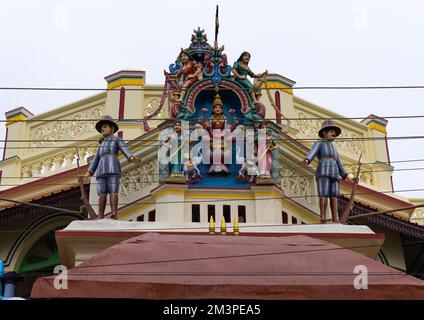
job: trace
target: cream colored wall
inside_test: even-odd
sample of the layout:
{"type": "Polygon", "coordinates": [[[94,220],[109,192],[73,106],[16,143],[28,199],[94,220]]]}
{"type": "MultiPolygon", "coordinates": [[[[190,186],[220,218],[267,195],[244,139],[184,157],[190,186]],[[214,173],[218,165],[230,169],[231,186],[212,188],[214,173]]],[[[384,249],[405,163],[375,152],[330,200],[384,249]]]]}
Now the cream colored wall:
{"type": "MultiPolygon", "coordinates": [[[[275,99],[275,94],[277,90],[280,94],[280,103],[282,115],[286,118],[296,118],[297,114],[294,108],[294,99],[293,95],[281,89],[269,89],[272,98],[275,104],[277,102],[275,99]]],[[[265,117],[269,119],[275,119],[277,118],[276,112],[271,103],[267,94],[265,90],[262,90],[262,96],[261,101],[264,105],[266,109],[266,113],[265,117]]],[[[282,125],[287,125],[287,121],[283,118],[281,122],[282,125]]],[[[293,121],[289,121],[290,125],[293,125],[293,121]]],[[[276,120],[271,121],[276,122],[276,120]]]]}
{"type": "Polygon", "coordinates": [[[156,200],[156,221],[161,222],[184,222],[186,219],[184,199],[184,194],[169,194],[162,196],[156,200]]]}
{"type": "Polygon", "coordinates": [[[17,177],[13,179],[3,178],[0,186],[0,190],[8,189],[10,184],[21,184],[71,169],[76,167],[74,159],[77,153],[77,146],[81,157],[81,165],[85,164],[84,155],[93,155],[100,134],[94,129],[94,123],[78,121],[74,122],[62,120],[86,118],[98,119],[105,111],[105,105],[106,93],[102,93],[74,103],[28,118],[32,122],[16,122],[8,125],[8,140],[23,140],[28,142],[8,142],[7,144],[5,160],[0,162],[0,168],[3,172],[3,177],[17,177]],[[17,149],[12,149],[17,146],[25,148],[17,149]],[[68,140],[62,142],[59,140],[68,140]],[[15,156],[19,158],[10,158],[15,156]]]}
{"type": "MultiPolygon", "coordinates": [[[[144,96],[144,91],[142,86],[122,86],[126,89],[125,94],[124,115],[124,119],[142,119],[142,111],[144,96]],[[139,89],[141,90],[134,90],[139,89]]],[[[134,139],[139,136],[144,132],[141,123],[132,122],[130,123],[126,122],[118,121],[119,126],[121,131],[123,131],[123,139],[128,140],[134,139]]],[[[109,97],[106,105],[109,112],[114,114],[113,117],[117,119],[119,114],[119,103],[120,97],[119,90],[115,90],[113,96],[109,97]]]]}
{"type": "Polygon", "coordinates": [[[20,171],[21,173],[21,167],[22,161],[16,155],[9,158],[7,158],[2,162],[0,164],[0,169],[2,172],[2,177],[0,186],[0,190],[1,190],[13,187],[17,185],[21,182],[20,171]]]}
{"type": "MultiPolygon", "coordinates": [[[[385,134],[375,129],[354,120],[349,119],[335,120],[342,128],[342,134],[340,138],[346,137],[354,139],[344,141],[336,139],[335,144],[342,158],[342,162],[348,171],[354,174],[356,173],[357,164],[360,152],[363,151],[361,162],[363,163],[360,176],[361,184],[372,186],[384,191],[392,190],[391,177],[393,168],[385,164],[375,165],[370,164],[378,161],[383,162],[388,162],[388,157],[386,145],[384,138],[385,134]],[[355,140],[355,138],[365,138],[366,141],[355,140]],[[384,172],[374,172],[384,170],[384,172]]],[[[294,97],[294,109],[296,113],[296,117],[305,118],[343,118],[343,115],[338,114],[302,99],[298,97],[294,97]]],[[[299,131],[294,137],[301,138],[319,139],[317,133],[320,127],[322,120],[303,120],[299,121],[294,121],[292,125],[299,131]]],[[[305,141],[304,144],[308,146],[312,145],[313,141],[305,141]]]]}
{"type": "MultiPolygon", "coordinates": [[[[28,140],[29,127],[27,122],[15,122],[7,125],[8,131],[8,135],[7,140],[28,140]]],[[[24,159],[28,152],[26,148],[31,144],[28,142],[18,142],[8,141],[6,146],[5,155],[5,159],[15,156],[19,157],[20,159],[24,159]],[[25,148],[19,148],[23,146],[25,148]]]]}
{"type": "MultiPolygon", "coordinates": [[[[421,208],[416,208],[411,216],[410,221],[418,224],[424,226],[424,207],[419,207],[421,208]]],[[[424,198],[410,198],[409,201],[415,205],[422,204],[424,204],[424,198]]]]}
{"type": "Polygon", "coordinates": [[[135,221],[139,215],[144,214],[147,216],[148,212],[154,209],[156,210],[156,221],[172,223],[188,223],[192,222],[192,204],[200,204],[200,223],[205,224],[209,222],[207,216],[207,209],[208,205],[215,205],[215,211],[216,223],[219,225],[223,215],[223,205],[231,205],[231,223],[234,222],[235,217],[238,213],[238,206],[242,205],[246,207],[246,223],[271,224],[282,225],[282,211],[286,212],[289,217],[289,225],[291,222],[291,217],[295,217],[299,222],[310,223],[315,222],[314,217],[310,215],[305,215],[300,208],[293,207],[293,205],[283,204],[274,187],[266,186],[253,187],[252,190],[228,190],[228,193],[218,189],[187,189],[185,185],[179,185],[165,184],[158,188],[152,190],[149,186],[136,193],[131,195],[132,199],[143,198],[138,205],[131,206],[125,209],[121,209],[120,215],[120,219],[128,221],[131,220],[135,221]],[[151,195],[146,197],[147,193],[151,195]]]}

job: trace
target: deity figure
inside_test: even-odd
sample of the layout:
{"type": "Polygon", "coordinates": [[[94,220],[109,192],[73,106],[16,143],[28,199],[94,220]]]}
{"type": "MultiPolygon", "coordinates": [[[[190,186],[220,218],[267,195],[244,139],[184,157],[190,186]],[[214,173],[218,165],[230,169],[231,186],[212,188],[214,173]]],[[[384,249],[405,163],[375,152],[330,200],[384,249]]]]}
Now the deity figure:
{"type": "Polygon", "coordinates": [[[322,124],[318,134],[321,140],[315,142],[303,161],[300,163],[304,166],[309,165],[316,156],[319,161],[315,174],[318,189],[319,201],[321,224],[326,223],[326,213],[328,200],[329,198],[333,224],[338,222],[338,206],[337,199],[340,193],[339,188],[339,181],[343,179],[354,180],[353,175],[346,172],[341,162],[339,155],[332,142],[341,134],[341,128],[335,124],[332,120],[325,120],[322,124]]]}
{"type": "Polygon", "coordinates": [[[252,72],[248,65],[251,57],[250,53],[245,51],[240,56],[236,62],[234,63],[232,71],[235,77],[235,81],[239,82],[245,89],[247,89],[253,100],[255,104],[259,103],[260,98],[261,94],[260,88],[256,87],[247,79],[247,75],[253,78],[259,78],[263,77],[265,73],[260,74],[256,74],[252,72]]]}
{"type": "Polygon", "coordinates": [[[136,164],[140,164],[140,159],[136,158],[130,151],[123,140],[119,137],[114,136],[114,133],[120,129],[110,116],[105,115],[95,125],[97,131],[103,135],[103,139],[102,139],[91,164],[88,169],[87,177],[93,176],[95,172],[96,174],[97,190],[99,198],[98,199],[98,218],[103,220],[107,199],[107,194],[110,194],[110,202],[112,217],[112,219],[117,219],[118,196],[121,174],[121,168],[118,156],[120,150],[128,160],[136,164]]]}
{"type": "MultiPolygon", "coordinates": [[[[208,130],[211,137],[212,145],[211,144],[212,155],[211,153],[212,162],[208,172],[221,173],[223,172],[228,173],[228,169],[223,158],[231,157],[231,150],[226,150],[225,146],[232,142],[232,137],[231,133],[237,125],[238,121],[237,117],[233,117],[233,125],[230,124],[228,118],[224,114],[223,103],[219,94],[216,94],[212,106],[212,115],[204,122],[203,116],[199,117],[199,123],[203,125],[204,129],[208,130]],[[219,154],[221,155],[219,163],[216,163],[216,155],[214,158],[214,154],[219,154]],[[214,134],[214,130],[217,130],[220,135],[214,134]]],[[[204,114],[209,110],[206,109],[201,109],[204,114]]]]}
{"type": "Polygon", "coordinates": [[[202,68],[201,64],[196,62],[191,56],[188,52],[182,49],[180,53],[178,58],[181,63],[181,67],[177,73],[170,76],[178,79],[178,84],[180,89],[179,98],[175,100],[181,103],[183,100],[188,89],[197,81],[202,79],[202,68]]]}
{"type": "Polygon", "coordinates": [[[163,144],[165,147],[169,148],[170,152],[169,159],[170,157],[170,177],[178,177],[182,176],[182,166],[181,157],[182,147],[184,143],[182,139],[181,128],[181,121],[178,120],[173,123],[173,131],[163,144]],[[176,151],[171,148],[170,142],[176,142],[176,151]]]}
{"type": "MultiPolygon", "coordinates": [[[[259,127],[259,130],[263,130],[265,140],[264,142],[257,141],[257,149],[259,172],[260,178],[264,178],[266,179],[271,178],[272,160],[272,155],[273,151],[277,149],[277,145],[272,136],[272,130],[268,126],[267,122],[262,122],[259,127]]],[[[263,135],[259,135],[261,138],[263,135]]]]}

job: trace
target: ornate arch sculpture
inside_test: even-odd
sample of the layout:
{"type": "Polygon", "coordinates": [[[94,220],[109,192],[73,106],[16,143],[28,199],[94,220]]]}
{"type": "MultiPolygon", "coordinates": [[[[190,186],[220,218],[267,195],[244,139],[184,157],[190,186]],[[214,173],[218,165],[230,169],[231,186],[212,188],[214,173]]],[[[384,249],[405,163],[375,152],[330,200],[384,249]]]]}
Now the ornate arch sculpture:
{"type": "MultiPolygon", "coordinates": [[[[250,101],[248,97],[245,93],[242,87],[238,84],[232,81],[228,80],[222,80],[219,85],[219,87],[231,90],[237,95],[240,100],[241,104],[241,111],[244,115],[250,111],[250,101]]],[[[193,113],[197,110],[195,110],[194,102],[197,96],[201,91],[206,89],[215,87],[211,79],[198,83],[194,86],[190,91],[187,96],[186,105],[189,112],[193,113]]]]}

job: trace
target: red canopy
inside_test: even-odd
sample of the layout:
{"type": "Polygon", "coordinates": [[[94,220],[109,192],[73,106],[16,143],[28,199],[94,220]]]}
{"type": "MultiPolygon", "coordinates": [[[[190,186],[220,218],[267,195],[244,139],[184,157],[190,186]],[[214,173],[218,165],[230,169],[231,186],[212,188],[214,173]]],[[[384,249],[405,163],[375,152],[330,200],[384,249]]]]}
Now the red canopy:
{"type": "Polygon", "coordinates": [[[56,290],[53,285],[54,276],[38,278],[32,290],[32,298],[129,298],[152,299],[424,299],[424,282],[354,252],[315,238],[304,236],[277,237],[186,235],[169,235],[150,233],[127,240],[107,249],[69,271],[68,290],[56,290]],[[358,290],[354,288],[354,268],[359,265],[366,266],[368,273],[368,289],[358,290]]]}

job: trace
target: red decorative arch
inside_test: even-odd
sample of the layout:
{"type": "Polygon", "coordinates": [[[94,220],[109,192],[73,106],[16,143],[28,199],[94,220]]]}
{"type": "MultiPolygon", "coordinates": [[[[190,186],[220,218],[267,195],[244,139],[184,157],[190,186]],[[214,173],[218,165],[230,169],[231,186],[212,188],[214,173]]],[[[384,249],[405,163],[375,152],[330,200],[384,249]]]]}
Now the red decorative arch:
{"type": "MultiPolygon", "coordinates": [[[[244,91],[239,85],[233,82],[226,80],[224,80],[219,84],[220,88],[224,88],[232,90],[239,98],[241,102],[241,113],[245,113],[249,112],[250,108],[249,100],[244,91]]],[[[214,88],[215,86],[210,79],[202,82],[197,85],[189,92],[186,105],[188,110],[194,113],[195,109],[194,102],[198,94],[203,90],[209,88],[214,88]]]]}

